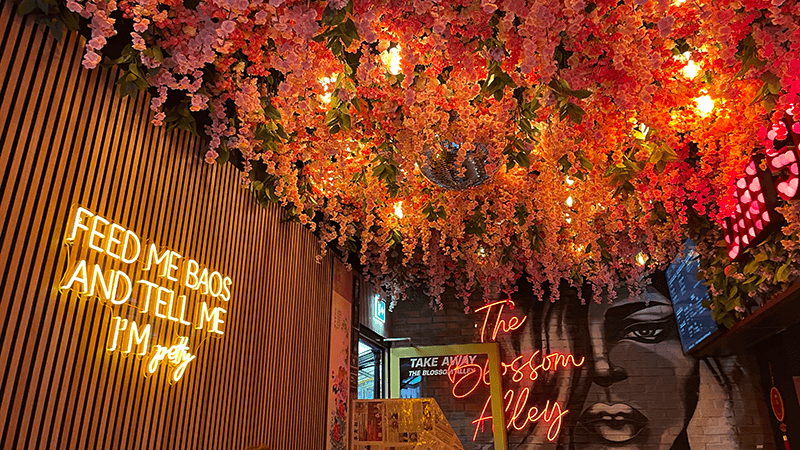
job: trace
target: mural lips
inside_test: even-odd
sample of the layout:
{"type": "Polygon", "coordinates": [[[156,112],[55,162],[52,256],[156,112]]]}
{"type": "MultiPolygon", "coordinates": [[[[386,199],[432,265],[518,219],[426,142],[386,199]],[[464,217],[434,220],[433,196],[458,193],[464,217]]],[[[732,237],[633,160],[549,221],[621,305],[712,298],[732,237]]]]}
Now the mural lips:
{"type": "Polygon", "coordinates": [[[617,403],[613,404],[595,403],[584,411],[579,418],[579,424],[606,441],[614,443],[625,443],[635,438],[646,426],[649,419],[636,409],[626,404],[617,403]]]}

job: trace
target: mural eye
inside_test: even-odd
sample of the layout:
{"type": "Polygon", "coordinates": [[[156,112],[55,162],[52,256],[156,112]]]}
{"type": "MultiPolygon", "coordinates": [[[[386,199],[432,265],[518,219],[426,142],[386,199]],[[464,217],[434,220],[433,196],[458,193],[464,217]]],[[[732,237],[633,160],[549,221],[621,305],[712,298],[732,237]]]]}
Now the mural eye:
{"type": "Polygon", "coordinates": [[[655,343],[663,341],[666,336],[663,325],[659,323],[645,323],[643,324],[638,324],[627,327],[623,332],[622,339],[629,339],[637,342],[648,343],[655,343]]]}

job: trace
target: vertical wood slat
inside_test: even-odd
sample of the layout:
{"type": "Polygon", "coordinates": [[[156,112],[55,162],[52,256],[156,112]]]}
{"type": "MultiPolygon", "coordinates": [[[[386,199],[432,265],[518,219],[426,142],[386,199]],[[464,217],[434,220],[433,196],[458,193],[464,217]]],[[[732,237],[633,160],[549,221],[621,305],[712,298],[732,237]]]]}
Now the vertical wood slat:
{"type": "Polygon", "coordinates": [[[4,0],[0,14],[0,202],[0,401],[0,449],[23,448],[242,449],[261,444],[273,449],[317,450],[324,447],[327,380],[324,352],[328,347],[332,269],[330,256],[317,263],[318,243],[311,233],[295,223],[281,223],[281,210],[276,206],[262,209],[238,183],[238,173],[231,167],[207,166],[202,160],[197,137],[152,126],[148,98],[120,100],[113,90],[118,72],[106,70],[85,71],[81,66],[82,40],[71,34],[57,44],[43,28],[15,15],[11,2],[4,0]],[[67,260],[60,243],[71,204],[81,203],[135,231],[139,235],[229,274],[234,281],[225,337],[206,341],[180,383],[171,386],[161,373],[144,379],[137,360],[104,353],[109,314],[96,300],[79,300],[72,294],[59,295],[54,288],[67,260]]]}

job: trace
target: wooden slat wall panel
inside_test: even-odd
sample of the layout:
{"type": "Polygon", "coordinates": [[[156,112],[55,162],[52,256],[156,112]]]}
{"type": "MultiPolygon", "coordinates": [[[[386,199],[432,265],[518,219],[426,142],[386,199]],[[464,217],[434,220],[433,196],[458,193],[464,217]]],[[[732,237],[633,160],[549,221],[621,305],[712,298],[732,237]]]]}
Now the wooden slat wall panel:
{"type": "Polygon", "coordinates": [[[0,281],[0,449],[242,449],[261,444],[270,449],[317,450],[324,448],[332,268],[330,256],[317,263],[318,243],[311,233],[294,223],[281,223],[279,208],[260,208],[247,191],[238,188],[238,173],[231,167],[208,166],[201,160],[199,140],[185,132],[169,133],[150,124],[149,97],[121,100],[113,92],[118,72],[106,70],[85,71],[81,66],[83,40],[72,34],[57,44],[43,28],[15,15],[12,4],[5,0],[0,15],[0,281]],[[61,243],[69,208],[77,202],[135,231],[140,236],[192,257],[231,276],[234,282],[224,338],[206,341],[180,383],[168,385],[165,376],[142,377],[137,359],[104,353],[109,314],[97,300],[79,300],[72,294],[59,295],[55,288],[67,259],[61,243]]]}

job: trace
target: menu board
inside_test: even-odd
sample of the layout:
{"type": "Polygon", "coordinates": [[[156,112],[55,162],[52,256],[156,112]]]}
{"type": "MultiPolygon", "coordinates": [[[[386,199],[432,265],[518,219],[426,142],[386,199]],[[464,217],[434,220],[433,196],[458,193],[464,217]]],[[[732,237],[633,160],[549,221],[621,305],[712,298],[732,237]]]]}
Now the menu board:
{"type": "Polygon", "coordinates": [[[434,399],[426,398],[424,399],[402,399],[358,400],[354,401],[352,424],[352,450],[465,450],[434,399]]]}
{"type": "Polygon", "coordinates": [[[684,249],[684,256],[676,259],[668,268],[666,272],[667,280],[680,336],[681,343],[685,353],[717,330],[717,325],[712,318],[709,310],[701,305],[702,300],[708,298],[707,288],[702,280],[698,280],[696,276],[699,265],[699,257],[694,244],[691,240],[687,239],[684,249]]]}

